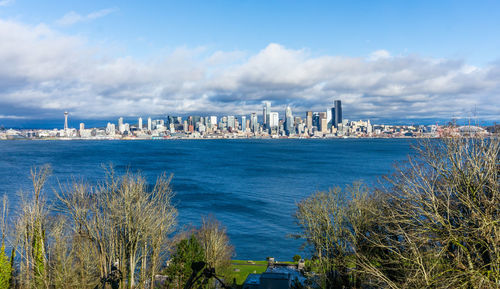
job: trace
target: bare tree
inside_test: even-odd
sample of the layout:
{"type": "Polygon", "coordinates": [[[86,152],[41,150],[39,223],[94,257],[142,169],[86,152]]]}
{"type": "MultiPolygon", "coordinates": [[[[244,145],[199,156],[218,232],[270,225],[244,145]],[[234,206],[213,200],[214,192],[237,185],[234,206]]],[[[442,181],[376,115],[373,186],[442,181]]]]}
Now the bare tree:
{"type": "Polygon", "coordinates": [[[141,175],[134,175],[130,173],[117,177],[111,168],[107,173],[106,182],[94,187],[79,183],[74,183],[71,190],[66,190],[58,194],[58,198],[62,204],[61,208],[73,219],[75,232],[80,238],[86,238],[93,247],[98,256],[101,278],[106,278],[110,272],[112,267],[116,263],[123,274],[122,287],[134,288],[139,278],[141,287],[146,287],[148,283],[153,285],[155,276],[162,258],[162,254],[167,250],[168,236],[173,230],[176,219],[176,210],[172,204],[172,192],[169,185],[171,179],[161,174],[153,188],[149,190],[145,180],[141,175]],[[141,273],[136,276],[139,263],[141,273]]]}
{"type": "Polygon", "coordinates": [[[357,228],[357,238],[363,241],[365,248],[358,246],[357,253],[359,269],[374,283],[384,287],[400,288],[498,288],[500,283],[500,223],[499,160],[499,139],[469,138],[449,138],[438,140],[425,140],[416,149],[417,155],[411,158],[407,164],[399,167],[396,173],[387,179],[389,186],[374,196],[370,203],[358,204],[365,220],[358,219],[357,228]]]}
{"type": "Polygon", "coordinates": [[[214,268],[216,273],[228,278],[229,271],[231,264],[231,259],[234,253],[234,248],[230,244],[226,229],[214,216],[209,216],[207,217],[203,217],[201,228],[196,232],[197,237],[204,251],[205,257],[205,261],[209,267],[214,268]]]}
{"type": "Polygon", "coordinates": [[[29,192],[21,192],[20,194],[22,201],[21,209],[16,224],[16,232],[18,235],[17,251],[21,261],[20,272],[18,280],[20,285],[25,288],[44,288],[48,287],[48,281],[46,271],[47,264],[46,251],[46,239],[45,232],[47,221],[48,210],[43,193],[45,183],[51,171],[50,166],[44,166],[40,168],[35,167],[31,169],[31,177],[33,185],[33,191],[29,192]]]}

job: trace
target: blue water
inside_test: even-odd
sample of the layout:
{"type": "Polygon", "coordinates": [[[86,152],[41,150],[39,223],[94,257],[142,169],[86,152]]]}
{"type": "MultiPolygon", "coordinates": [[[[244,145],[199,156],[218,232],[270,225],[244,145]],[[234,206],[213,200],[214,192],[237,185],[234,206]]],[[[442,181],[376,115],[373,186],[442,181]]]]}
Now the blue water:
{"type": "Polygon", "coordinates": [[[15,213],[19,203],[17,192],[21,189],[30,189],[29,171],[32,166],[51,164],[53,171],[46,193],[49,200],[53,199],[52,188],[58,189],[58,182],[67,182],[73,177],[95,183],[103,178],[102,164],[112,163],[119,173],[128,169],[142,172],[151,183],[163,172],[173,175],[173,189],[175,193],[175,202],[179,211],[178,226],[199,225],[201,217],[211,213],[225,225],[236,252],[235,258],[246,259],[262,259],[269,255],[281,260],[290,260],[294,254],[308,255],[300,249],[303,241],[291,239],[287,235],[299,232],[292,216],[297,202],[318,190],[324,190],[362,180],[368,184],[375,184],[378,178],[391,172],[395,161],[404,161],[409,153],[412,140],[402,139],[337,139],[317,140],[177,140],[155,141],[0,141],[0,195],[7,194],[11,205],[11,215],[15,213]]]}

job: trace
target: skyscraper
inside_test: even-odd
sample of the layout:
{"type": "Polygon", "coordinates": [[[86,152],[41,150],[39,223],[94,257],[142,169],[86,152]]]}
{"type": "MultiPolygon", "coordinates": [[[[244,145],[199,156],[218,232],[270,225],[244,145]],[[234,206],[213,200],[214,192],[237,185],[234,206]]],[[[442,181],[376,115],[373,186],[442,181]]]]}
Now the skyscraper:
{"type": "Polygon", "coordinates": [[[235,117],[233,116],[228,116],[227,119],[227,127],[233,129],[234,131],[235,127],[235,117]]]}
{"type": "Polygon", "coordinates": [[[142,130],[143,124],[143,122],[142,117],[139,117],[138,120],[138,129],[141,130],[142,130]]]}
{"type": "Polygon", "coordinates": [[[259,125],[258,122],[257,115],[256,113],[252,113],[250,119],[250,124],[251,130],[253,133],[257,133],[259,129],[259,125]]]}
{"type": "Polygon", "coordinates": [[[268,101],[264,101],[263,114],[263,127],[265,128],[269,128],[269,119],[271,111],[271,103],[268,101]]]}
{"type": "Polygon", "coordinates": [[[334,114],[332,109],[332,112],[333,124],[335,128],[338,128],[338,124],[342,124],[342,112],[341,101],[339,100],[334,100],[335,109],[334,114]]]}
{"type": "Polygon", "coordinates": [[[309,132],[310,133],[312,129],[313,123],[312,125],[313,119],[312,121],[313,116],[313,112],[311,111],[307,111],[306,114],[306,126],[309,132]]]}
{"type": "Polygon", "coordinates": [[[279,124],[279,116],[278,112],[270,112],[269,117],[269,133],[278,132],[279,124]]]}
{"type": "Polygon", "coordinates": [[[287,135],[293,134],[295,130],[294,129],[294,122],[292,112],[290,106],[288,105],[285,110],[285,131],[287,135]]]}
{"type": "Polygon", "coordinates": [[[246,116],[241,116],[241,130],[242,132],[246,132],[246,116]]]}
{"type": "Polygon", "coordinates": [[[123,133],[125,130],[123,121],[123,117],[120,117],[118,120],[118,130],[121,132],[119,133],[123,133]]]}
{"type": "Polygon", "coordinates": [[[152,121],[151,117],[148,117],[148,131],[151,131],[152,129],[152,121]]]}

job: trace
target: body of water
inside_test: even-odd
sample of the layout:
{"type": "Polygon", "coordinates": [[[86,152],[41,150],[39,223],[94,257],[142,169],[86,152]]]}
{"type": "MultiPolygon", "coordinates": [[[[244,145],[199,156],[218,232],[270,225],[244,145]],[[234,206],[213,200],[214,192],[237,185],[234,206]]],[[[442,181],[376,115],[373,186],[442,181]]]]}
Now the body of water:
{"type": "Polygon", "coordinates": [[[17,191],[30,189],[29,171],[32,166],[50,164],[54,170],[45,193],[50,201],[53,197],[52,188],[57,188],[58,181],[65,182],[73,177],[94,183],[103,179],[104,173],[101,165],[113,163],[118,173],[128,170],[139,171],[152,183],[160,173],[173,174],[173,187],[176,205],[179,211],[178,226],[199,225],[202,216],[212,214],[226,226],[238,259],[262,259],[269,255],[281,260],[291,260],[294,254],[308,255],[300,249],[302,241],[291,239],[286,236],[298,232],[293,217],[297,202],[314,192],[348,184],[361,179],[368,184],[375,184],[378,178],[392,171],[394,162],[406,160],[414,140],[402,139],[352,139],[270,140],[253,139],[249,140],[175,140],[153,141],[0,141],[0,195],[8,194],[12,216],[19,205],[17,191]]]}

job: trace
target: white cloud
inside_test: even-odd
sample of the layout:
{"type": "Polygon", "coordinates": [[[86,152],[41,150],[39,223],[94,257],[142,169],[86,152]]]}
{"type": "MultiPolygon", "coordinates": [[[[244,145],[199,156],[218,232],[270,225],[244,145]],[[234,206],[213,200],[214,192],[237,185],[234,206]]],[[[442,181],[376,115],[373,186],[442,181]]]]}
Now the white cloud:
{"type": "Polygon", "coordinates": [[[376,61],[378,60],[390,58],[391,56],[389,52],[385,50],[378,50],[373,52],[372,52],[369,58],[368,59],[372,61],[376,61]]]}
{"type": "Polygon", "coordinates": [[[15,0],[3,0],[1,1],[0,2],[0,7],[7,6],[13,3],[14,3],[15,0]]]}
{"type": "Polygon", "coordinates": [[[132,57],[98,57],[83,39],[62,34],[45,25],[29,26],[0,18],[0,115],[22,117],[56,115],[65,110],[81,118],[110,118],[120,115],[159,115],[195,112],[241,113],[260,112],[262,100],[271,100],[274,108],[281,111],[289,102],[295,112],[326,110],[336,98],[344,102],[344,113],[347,118],[375,117],[401,119],[409,118],[450,118],[476,107],[482,118],[497,119],[500,114],[500,64],[477,68],[458,60],[425,58],[414,55],[394,56],[384,52],[373,52],[374,57],[311,56],[307,49],[295,50],[273,43],[254,54],[237,51],[217,51],[210,53],[204,46],[192,49],[182,47],[163,55],[156,55],[149,60],[139,60],[132,57]]]}
{"type": "Polygon", "coordinates": [[[56,21],[56,25],[57,24],[61,26],[69,26],[80,22],[84,22],[107,16],[107,15],[116,11],[117,10],[113,8],[109,8],[107,9],[100,10],[98,11],[92,12],[86,15],[82,15],[77,13],[73,11],[71,11],[66,14],[61,18],[56,21]]]}

